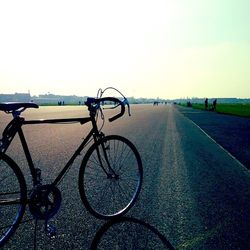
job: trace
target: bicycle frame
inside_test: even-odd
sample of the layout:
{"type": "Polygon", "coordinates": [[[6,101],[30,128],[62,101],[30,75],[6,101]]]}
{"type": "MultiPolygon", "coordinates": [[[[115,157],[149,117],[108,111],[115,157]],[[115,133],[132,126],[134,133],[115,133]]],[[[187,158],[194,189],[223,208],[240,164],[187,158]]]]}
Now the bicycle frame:
{"type": "Polygon", "coordinates": [[[141,158],[134,144],[124,137],[117,135],[111,135],[105,136],[102,130],[105,123],[105,119],[102,106],[107,104],[114,103],[114,107],[108,107],[108,109],[114,109],[120,107],[120,112],[108,118],[108,122],[112,122],[124,115],[126,104],[128,107],[128,112],[130,116],[129,105],[127,99],[121,100],[115,97],[101,97],[105,90],[98,92],[99,97],[96,98],[88,97],[85,104],[88,108],[89,113],[88,117],[78,118],[48,119],[40,119],[26,120],[20,114],[28,108],[38,108],[38,104],[21,102],[7,103],[0,103],[0,110],[8,114],[12,114],[13,118],[8,124],[3,131],[0,140],[0,156],[1,178],[0,206],[1,214],[0,233],[0,248],[4,245],[15,232],[22,220],[25,210],[27,204],[31,214],[35,220],[35,227],[34,244],[36,244],[36,229],[38,220],[44,220],[45,224],[44,231],[52,236],[56,234],[56,229],[47,222],[56,215],[59,210],[62,200],[61,193],[58,186],[70,168],[77,157],[83,153],[84,155],[82,162],[79,167],[78,182],[78,187],[82,203],[91,214],[100,219],[107,219],[116,218],[125,214],[135,203],[141,189],[143,173],[141,158]],[[46,124],[64,124],[79,123],[82,125],[89,122],[93,125],[88,129],[87,135],[78,143],[80,144],[67,162],[58,172],[56,177],[48,183],[43,183],[41,176],[41,169],[34,165],[32,158],[24,132],[22,128],[27,125],[46,124]],[[26,182],[21,169],[9,156],[5,154],[16,135],[18,134],[28,165],[29,171],[32,178],[33,186],[27,190],[26,182]],[[100,128],[97,122],[99,113],[103,123],[100,128]]]}
{"type": "Polygon", "coordinates": [[[61,180],[69,168],[77,157],[81,152],[92,136],[93,136],[95,142],[97,142],[100,135],[97,126],[94,114],[89,116],[91,117],[77,118],[51,119],[27,120],[27,121],[22,117],[17,116],[8,124],[3,133],[2,143],[0,149],[1,152],[5,153],[7,150],[16,134],[18,133],[28,164],[33,180],[34,185],[40,183],[41,177],[41,171],[39,168],[35,168],[28,146],[27,142],[24,135],[22,128],[23,125],[49,124],[65,124],[74,122],[78,122],[82,125],[89,122],[92,122],[92,128],[86,137],[68,161],[51,185],[55,186],[58,185],[61,180]]]}

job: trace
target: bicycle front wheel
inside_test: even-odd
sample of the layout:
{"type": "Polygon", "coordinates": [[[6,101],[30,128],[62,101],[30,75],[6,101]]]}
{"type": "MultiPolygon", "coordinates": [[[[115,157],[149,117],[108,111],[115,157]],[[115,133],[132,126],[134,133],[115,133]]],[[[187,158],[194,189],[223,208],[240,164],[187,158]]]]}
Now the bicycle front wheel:
{"type": "Polygon", "coordinates": [[[0,247],[2,247],[7,241],[15,231],[19,224],[23,216],[25,209],[27,193],[25,180],[21,171],[15,162],[11,158],[4,154],[0,153],[0,247]]]}
{"type": "Polygon", "coordinates": [[[142,185],[143,171],[141,159],[136,147],[127,139],[123,137],[115,135],[103,137],[98,143],[95,143],[91,146],[83,160],[79,174],[79,190],[82,201],[89,212],[98,218],[103,219],[108,219],[124,215],[134,204],[139,194],[142,185]]]}

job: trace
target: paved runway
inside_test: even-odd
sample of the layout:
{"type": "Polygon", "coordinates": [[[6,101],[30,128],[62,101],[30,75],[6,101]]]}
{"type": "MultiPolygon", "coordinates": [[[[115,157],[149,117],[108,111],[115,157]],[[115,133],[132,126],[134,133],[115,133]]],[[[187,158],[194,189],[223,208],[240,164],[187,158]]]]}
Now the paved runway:
{"type": "MultiPolygon", "coordinates": [[[[110,226],[101,236],[102,249],[114,249],[121,245],[128,249],[141,244],[141,249],[164,249],[165,244],[161,239],[161,235],[177,249],[249,249],[249,220],[250,208],[249,204],[250,192],[249,184],[250,176],[249,171],[236,161],[172,105],[133,105],[132,110],[132,117],[126,116],[112,123],[106,122],[103,130],[105,134],[120,134],[131,140],[136,146],[141,155],[144,169],[144,180],[142,190],[138,201],[126,216],[134,218],[126,221],[117,222],[110,226]]],[[[37,249],[89,249],[97,233],[105,222],[95,218],[87,212],[80,200],[78,189],[78,172],[82,157],[79,156],[59,186],[63,199],[60,211],[51,221],[57,228],[57,235],[55,239],[50,239],[43,233],[43,223],[39,222],[37,234],[37,249]]],[[[24,128],[34,161],[43,171],[43,183],[49,183],[56,175],[85,135],[88,128],[77,124],[67,125],[36,125],[24,128]]],[[[87,116],[87,110],[81,107],[43,107],[38,110],[25,111],[24,116],[28,119],[41,118],[70,117],[87,116]]],[[[7,245],[5,249],[33,249],[33,241],[34,221],[22,223],[12,239],[7,245]]],[[[21,150],[19,140],[16,138],[8,153],[19,165],[23,171],[27,173],[27,165],[21,150]]],[[[1,113],[0,127],[1,131],[9,116],[1,113]]],[[[24,220],[31,218],[28,208],[24,220]]],[[[26,182],[30,185],[31,180],[27,177],[26,182]]],[[[107,110],[107,117],[111,114],[107,110]]]]}
{"type": "Polygon", "coordinates": [[[201,110],[183,107],[181,106],[176,106],[180,112],[193,121],[202,129],[208,134],[217,142],[221,145],[250,170],[250,117],[241,117],[232,115],[222,114],[201,110]]]}

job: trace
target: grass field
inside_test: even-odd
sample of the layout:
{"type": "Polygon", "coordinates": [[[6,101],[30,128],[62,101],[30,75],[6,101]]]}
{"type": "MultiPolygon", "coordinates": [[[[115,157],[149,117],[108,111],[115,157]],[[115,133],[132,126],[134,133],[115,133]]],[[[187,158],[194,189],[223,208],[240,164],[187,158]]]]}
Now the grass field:
{"type": "MultiPolygon", "coordinates": [[[[225,114],[229,114],[246,117],[250,117],[250,104],[228,104],[218,103],[216,108],[216,112],[225,114]]],[[[193,108],[205,110],[205,108],[204,104],[192,104],[192,106],[193,108]]]]}

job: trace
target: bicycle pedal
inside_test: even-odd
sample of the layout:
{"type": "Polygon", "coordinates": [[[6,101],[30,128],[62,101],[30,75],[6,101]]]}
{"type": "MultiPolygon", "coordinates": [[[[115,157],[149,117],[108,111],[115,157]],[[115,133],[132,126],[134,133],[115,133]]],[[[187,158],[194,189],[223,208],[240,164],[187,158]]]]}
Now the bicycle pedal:
{"type": "Polygon", "coordinates": [[[55,238],[57,234],[57,230],[55,226],[47,224],[45,230],[45,231],[47,234],[47,235],[50,239],[54,239],[55,238]]]}

